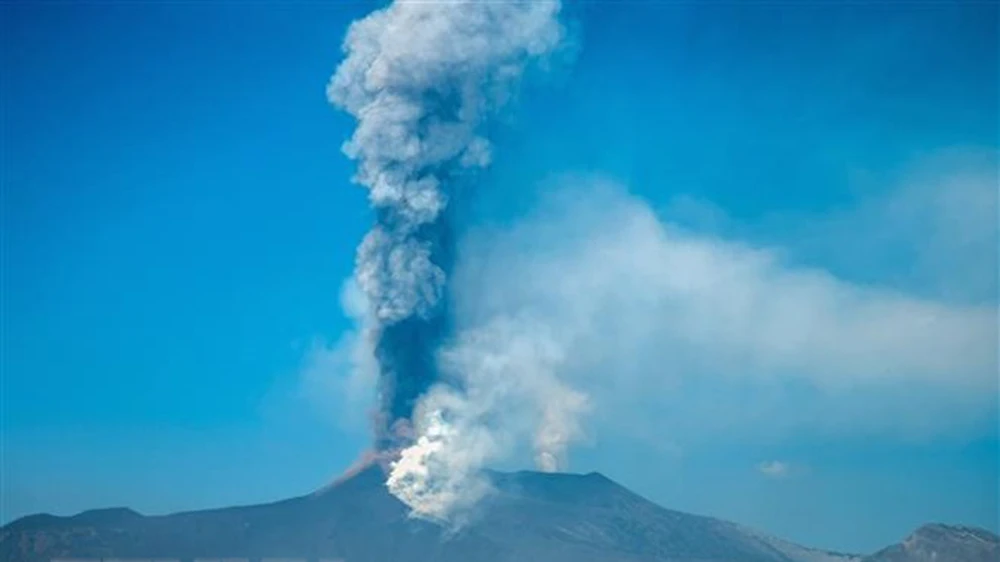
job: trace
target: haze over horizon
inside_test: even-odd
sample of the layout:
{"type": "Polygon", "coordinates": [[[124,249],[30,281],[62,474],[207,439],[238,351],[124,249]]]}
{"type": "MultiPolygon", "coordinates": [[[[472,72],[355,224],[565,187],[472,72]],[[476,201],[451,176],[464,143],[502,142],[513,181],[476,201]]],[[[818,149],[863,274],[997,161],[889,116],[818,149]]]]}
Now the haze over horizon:
{"type": "MultiPolygon", "coordinates": [[[[559,17],[566,30],[558,46],[518,36],[539,61],[524,64],[522,85],[487,126],[490,165],[472,176],[475,192],[463,203],[446,290],[450,328],[441,361],[455,373],[484,373],[461,384],[479,397],[470,409],[489,416],[493,451],[475,460],[496,468],[562,467],[574,472],[598,471],[667,507],[729,519],[811,546],[869,552],[932,520],[998,529],[997,240],[998,7],[992,4],[766,5],[565,3],[559,17]],[[539,436],[535,424],[557,419],[560,431],[539,436]]],[[[332,480],[369,448],[375,382],[362,339],[369,303],[350,279],[357,245],[374,220],[362,189],[350,183],[356,166],[339,151],[356,125],[326,102],[323,87],[342,59],[345,30],[380,5],[359,2],[333,5],[3,4],[4,107],[2,437],[1,522],[36,512],[68,513],[116,505],[154,513],[275,500],[317,489],[332,480]]],[[[519,47],[490,52],[507,65],[519,47]]],[[[351,92],[333,100],[354,113],[351,92]]]]}

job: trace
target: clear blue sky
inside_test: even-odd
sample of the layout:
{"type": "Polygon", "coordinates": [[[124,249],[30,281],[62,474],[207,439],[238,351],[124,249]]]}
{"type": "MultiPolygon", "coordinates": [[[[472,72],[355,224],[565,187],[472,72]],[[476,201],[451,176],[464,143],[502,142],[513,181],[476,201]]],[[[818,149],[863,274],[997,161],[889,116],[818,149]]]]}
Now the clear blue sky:
{"type": "MultiPolygon", "coordinates": [[[[349,182],[354,166],[338,152],[353,124],[327,104],[323,93],[348,23],[373,8],[373,3],[153,3],[3,4],[3,303],[1,520],[41,511],[67,515],[89,507],[127,505],[151,513],[276,499],[317,488],[352,461],[368,440],[363,429],[344,427],[299,399],[303,359],[314,338],[333,340],[351,325],[340,310],[339,289],[351,272],[355,246],[371,220],[362,190],[349,182]]],[[[510,121],[496,128],[496,165],[484,179],[478,218],[517,217],[530,205],[537,183],[559,173],[596,174],[625,184],[655,209],[675,209],[679,195],[710,203],[726,226],[712,222],[713,232],[786,247],[795,258],[852,282],[882,284],[933,297],[937,287],[925,278],[907,276],[912,264],[879,258],[864,263],[800,242],[789,223],[838,214],[887,194],[909,170],[942,151],[988,153],[997,150],[997,7],[988,3],[854,3],[848,7],[795,2],[750,4],[596,3],[570,7],[579,52],[527,86],[510,121]]],[[[928,519],[996,528],[997,426],[995,408],[973,424],[916,437],[865,431],[790,432],[742,442],[719,440],[656,463],[626,442],[602,443],[580,452],[574,470],[599,470],[669,507],[730,518],[807,544],[864,551],[895,540],[928,519]],[[754,469],[765,459],[781,459],[795,469],[779,479],[754,469]]],[[[995,282],[973,295],[949,293],[941,299],[996,304],[995,282]]],[[[995,267],[971,275],[995,277],[995,267]]]]}

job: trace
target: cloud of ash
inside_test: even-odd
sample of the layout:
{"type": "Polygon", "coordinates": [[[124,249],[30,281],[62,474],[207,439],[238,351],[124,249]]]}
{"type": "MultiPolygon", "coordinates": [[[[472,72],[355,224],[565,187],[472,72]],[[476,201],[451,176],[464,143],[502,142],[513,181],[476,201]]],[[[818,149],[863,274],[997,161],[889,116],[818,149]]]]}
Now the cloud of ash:
{"type": "MultiPolygon", "coordinates": [[[[450,480],[466,473],[465,466],[480,466],[493,446],[467,434],[481,417],[473,383],[480,375],[466,373],[447,375],[438,367],[438,348],[452,336],[448,283],[454,261],[455,231],[462,214],[456,201],[470,186],[470,171],[489,165],[491,146],[483,131],[487,118],[508,102],[527,66],[555,50],[565,34],[558,18],[559,0],[440,2],[410,2],[399,0],[352,24],[344,42],[345,58],[329,82],[328,100],[357,118],[357,127],[343,151],[359,163],[355,180],[367,188],[377,222],[359,246],[354,278],[368,305],[360,333],[362,353],[372,350],[377,370],[376,451],[402,451],[389,479],[389,489],[412,507],[417,515],[442,515],[454,503],[450,480]],[[467,459],[452,458],[459,445],[467,459]],[[443,468],[455,472],[441,480],[443,468]]],[[[551,433],[538,442],[550,467],[562,440],[558,433],[551,433]]],[[[455,364],[453,369],[496,370],[493,365],[455,364]]],[[[550,426],[560,423],[558,411],[543,417],[550,426]]],[[[461,350],[445,353],[461,364],[461,350]]]]}
{"type": "MultiPolygon", "coordinates": [[[[472,186],[473,172],[490,164],[492,150],[483,125],[511,99],[527,66],[553,52],[563,39],[558,0],[503,2],[395,2],[352,24],[344,45],[346,57],[327,87],[330,101],[355,117],[359,125],[343,150],[359,164],[356,181],[367,188],[377,222],[359,248],[354,281],[359,329],[332,350],[319,350],[313,359],[347,366],[354,390],[375,386],[376,456],[394,455],[386,485],[415,515],[455,523],[491,489],[481,469],[529,451],[543,470],[563,469],[569,447],[586,435],[585,426],[600,426],[605,436],[640,433],[681,442],[703,436],[810,430],[923,434],[976,425],[997,416],[997,313],[995,303],[960,302],[899,290],[898,285],[845,279],[817,265],[789,261],[778,245],[740,242],[740,238],[680,228],[616,185],[578,179],[563,195],[511,227],[478,230],[459,241],[461,200],[472,186]]],[[[995,233],[995,222],[954,231],[954,217],[996,217],[964,212],[981,197],[953,197],[932,188],[925,197],[875,206],[922,223],[930,201],[950,214],[935,225],[956,236],[935,235],[937,256],[948,256],[955,243],[997,249],[982,233],[995,233]]],[[[996,275],[965,259],[961,262],[976,274],[996,275]]]]}

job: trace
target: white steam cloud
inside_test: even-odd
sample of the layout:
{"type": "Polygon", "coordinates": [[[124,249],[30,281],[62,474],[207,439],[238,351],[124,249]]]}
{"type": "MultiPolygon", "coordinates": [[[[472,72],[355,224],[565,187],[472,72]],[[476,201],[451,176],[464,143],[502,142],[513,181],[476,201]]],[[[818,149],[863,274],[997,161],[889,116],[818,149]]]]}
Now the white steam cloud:
{"type": "Polygon", "coordinates": [[[538,469],[554,472],[563,467],[568,446],[582,434],[580,419],[589,406],[587,397],[563,384],[558,377],[567,358],[567,342],[548,331],[546,325],[526,317],[517,318],[498,316],[485,326],[463,332],[456,343],[441,353],[440,361],[443,373],[460,383],[461,392],[444,383],[435,387],[421,400],[415,415],[415,426],[420,437],[413,446],[403,451],[388,480],[389,489],[411,507],[417,515],[445,521],[460,516],[491,489],[479,471],[490,463],[505,460],[520,449],[521,442],[530,440],[538,469]]]}
{"type": "MultiPolygon", "coordinates": [[[[971,305],[917,296],[885,286],[850,282],[821,269],[789,263],[779,248],[756,246],[685,230],[667,222],[643,201],[606,182],[583,180],[569,185],[561,195],[512,227],[482,231],[466,240],[452,286],[460,328],[474,330],[500,316],[530,314],[535,322],[521,327],[552,340],[562,358],[552,377],[590,397],[591,419],[602,434],[690,445],[703,440],[761,439],[789,432],[860,432],[919,438],[984,427],[997,414],[998,326],[996,300],[971,305]]],[[[988,255],[976,275],[996,275],[988,255]]]]}

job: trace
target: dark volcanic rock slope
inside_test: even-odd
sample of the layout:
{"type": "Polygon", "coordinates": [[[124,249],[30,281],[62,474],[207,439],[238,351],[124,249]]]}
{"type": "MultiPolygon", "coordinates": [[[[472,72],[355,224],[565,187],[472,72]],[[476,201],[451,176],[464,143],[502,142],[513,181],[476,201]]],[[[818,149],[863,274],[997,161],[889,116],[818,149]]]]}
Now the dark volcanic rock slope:
{"type": "MultiPolygon", "coordinates": [[[[613,562],[847,562],[859,558],[817,551],[760,535],[729,522],[662,509],[598,474],[582,475],[523,473],[493,475],[497,491],[462,531],[450,533],[431,523],[410,519],[404,506],[385,491],[380,470],[370,469],[319,493],[270,504],[190,512],[161,516],[143,516],[127,509],[89,511],[73,517],[33,516],[18,520],[0,529],[0,560],[12,562],[47,561],[54,557],[95,558],[259,558],[271,557],[343,560],[347,562],[613,562]]],[[[871,558],[872,562],[911,562],[909,558],[871,558]]]]}

